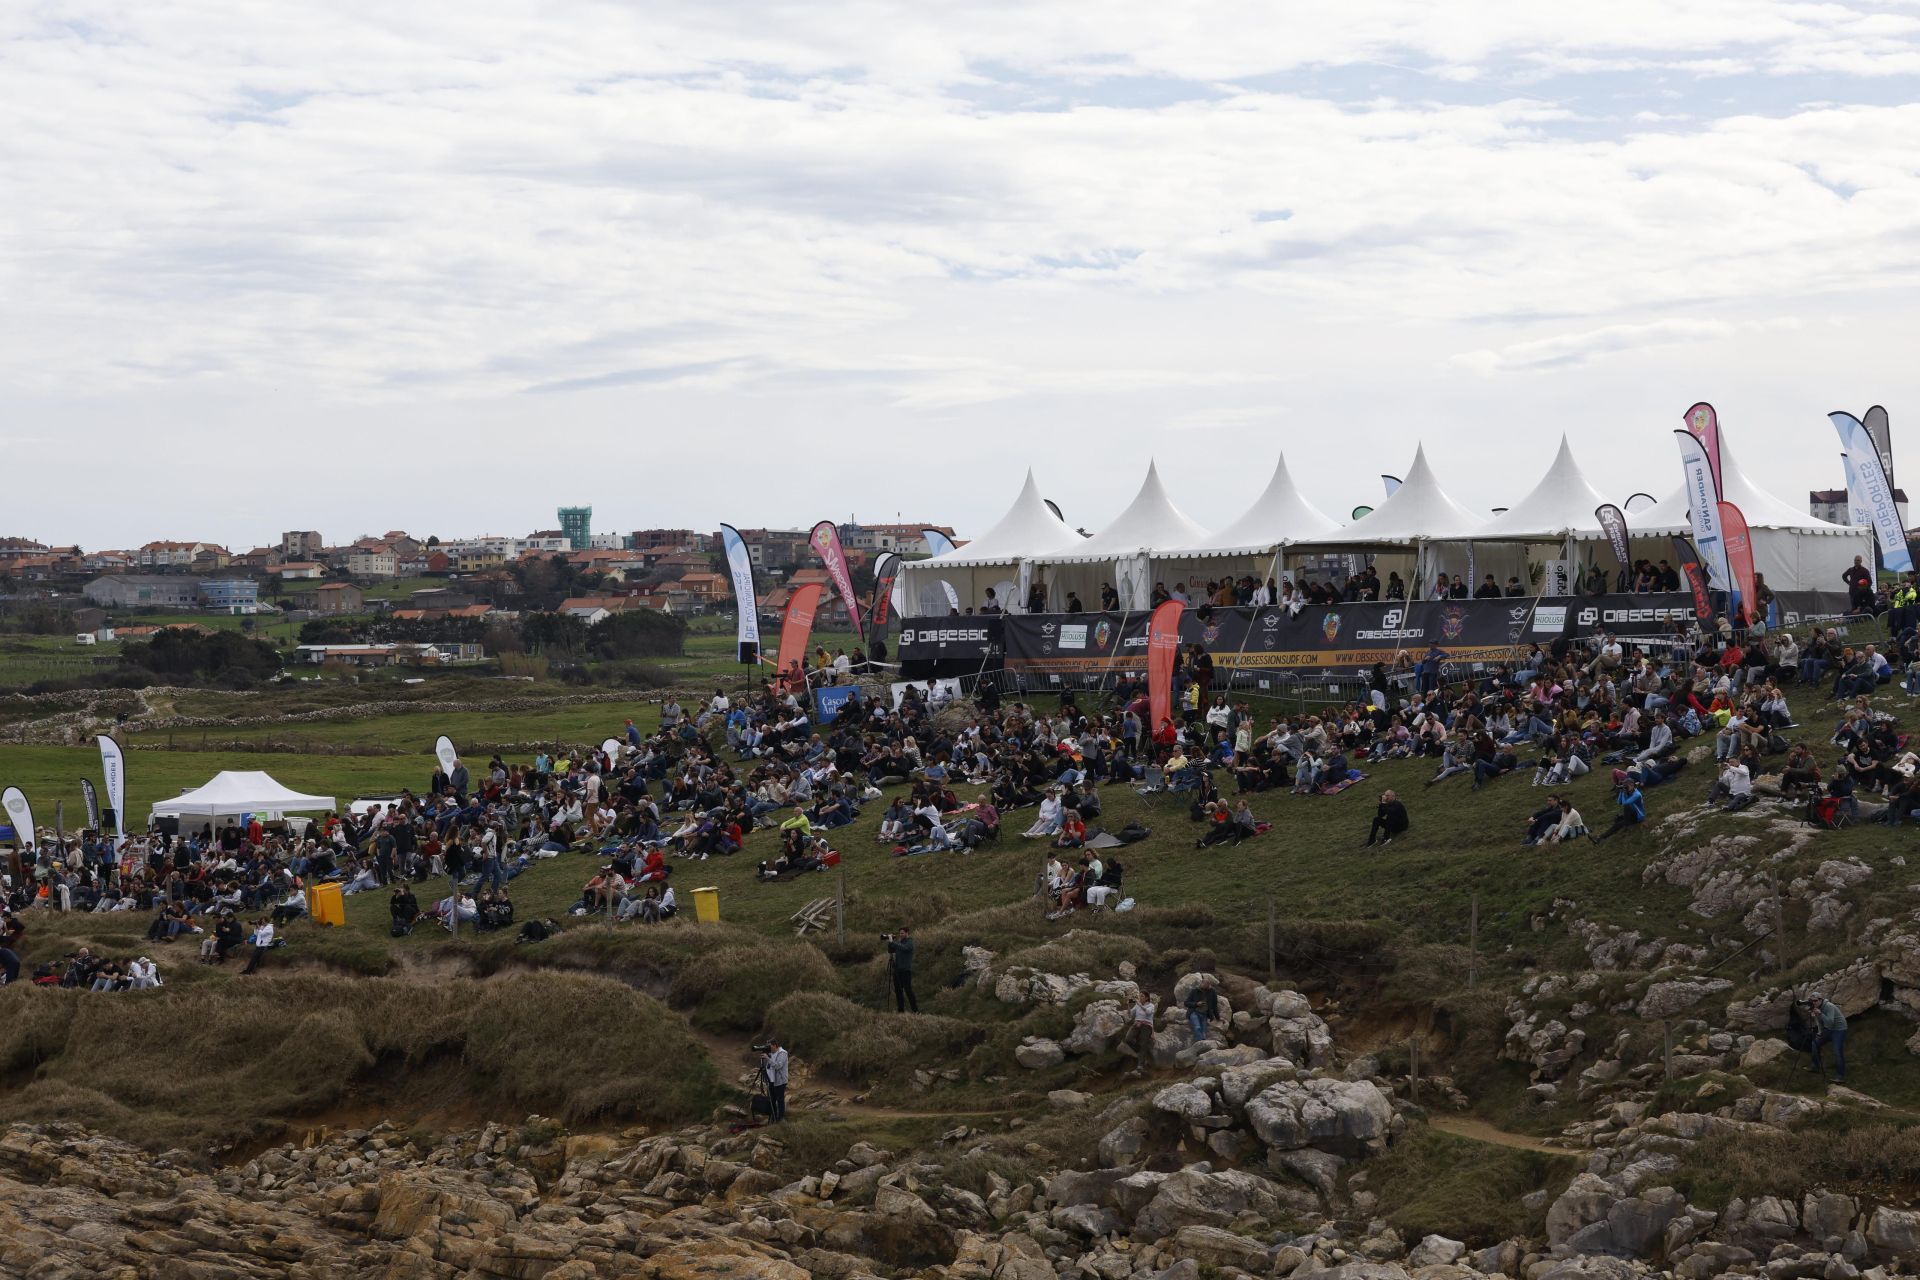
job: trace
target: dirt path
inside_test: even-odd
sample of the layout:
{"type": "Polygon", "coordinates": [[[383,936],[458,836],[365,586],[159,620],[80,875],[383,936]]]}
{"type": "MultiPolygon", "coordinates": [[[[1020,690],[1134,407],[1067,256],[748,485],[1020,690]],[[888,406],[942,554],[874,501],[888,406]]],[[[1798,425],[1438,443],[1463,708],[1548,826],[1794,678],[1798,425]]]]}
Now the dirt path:
{"type": "Polygon", "coordinates": [[[1450,1116],[1429,1116],[1429,1123],[1433,1128],[1452,1135],[1496,1146],[1545,1154],[1570,1157],[1577,1153],[1566,1148],[1553,1146],[1538,1138],[1503,1131],[1484,1121],[1472,1117],[1450,1116]]]}

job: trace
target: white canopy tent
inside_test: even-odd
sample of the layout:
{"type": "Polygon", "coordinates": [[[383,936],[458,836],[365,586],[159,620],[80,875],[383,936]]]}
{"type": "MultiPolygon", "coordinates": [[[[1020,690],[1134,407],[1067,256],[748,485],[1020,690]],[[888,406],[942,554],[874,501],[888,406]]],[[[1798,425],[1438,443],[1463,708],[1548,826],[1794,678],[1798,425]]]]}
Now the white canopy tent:
{"type": "Polygon", "coordinates": [[[208,782],[179,796],[156,803],[151,810],[152,818],[175,817],[182,819],[234,817],[244,814],[277,815],[300,812],[331,811],[335,808],[335,797],[298,793],[287,788],[263,771],[223,771],[208,782]]]}
{"type": "Polygon", "coordinates": [[[1528,594],[1567,595],[1575,587],[1576,543],[1605,538],[1594,511],[1608,501],[1587,479],[1574,458],[1564,433],[1552,462],[1538,483],[1512,507],[1483,524],[1467,538],[1448,538],[1437,569],[1464,574],[1469,557],[1477,574],[1493,574],[1497,585],[1504,589],[1509,576],[1518,578],[1528,594]],[[1464,550],[1470,543],[1471,557],[1464,550]]]}
{"type": "Polygon", "coordinates": [[[1250,576],[1261,582],[1278,577],[1280,551],[1292,541],[1332,534],[1339,525],[1310,502],[1296,486],[1282,454],[1264,490],[1240,516],[1191,546],[1157,553],[1151,558],[1154,581],[1185,584],[1190,599],[1199,600],[1204,593],[1206,582],[1250,576]]]}
{"type": "Polygon", "coordinates": [[[1141,487],[1127,507],[1112,523],[1090,538],[1075,542],[1066,553],[1037,557],[1032,577],[1046,586],[1050,610],[1065,610],[1070,592],[1089,610],[1099,609],[1101,585],[1112,583],[1125,610],[1146,610],[1151,593],[1150,558],[1159,548],[1189,546],[1206,539],[1206,529],[1179,510],[1168,497],[1152,461],[1141,487]]]}
{"type": "Polygon", "coordinates": [[[904,617],[942,616],[950,612],[945,586],[952,587],[960,609],[982,607],[987,589],[992,589],[1001,608],[1018,612],[1025,601],[1027,566],[1035,559],[1084,545],[1085,541],[1047,506],[1029,469],[1019,494],[1007,512],[980,536],[944,555],[901,563],[897,604],[904,617]]]}
{"type": "Polygon", "coordinates": [[[1371,555],[1379,564],[1384,556],[1393,559],[1393,572],[1405,567],[1409,574],[1408,595],[1417,594],[1436,567],[1423,563],[1423,553],[1432,543],[1476,537],[1488,522],[1448,495],[1435,478],[1421,445],[1400,487],[1370,513],[1324,536],[1297,540],[1288,549],[1289,564],[1299,554],[1354,553],[1371,555]]]}
{"type": "MultiPolygon", "coordinates": [[[[1841,575],[1857,555],[1872,563],[1874,534],[1869,528],[1835,524],[1803,512],[1755,484],[1739,466],[1723,436],[1721,444],[1721,484],[1725,499],[1740,509],[1752,536],[1755,570],[1773,590],[1845,591],[1841,575]]],[[[1684,485],[1654,507],[1628,517],[1629,532],[1636,558],[1671,559],[1671,548],[1663,543],[1674,535],[1692,538],[1692,521],[1684,485]]]]}

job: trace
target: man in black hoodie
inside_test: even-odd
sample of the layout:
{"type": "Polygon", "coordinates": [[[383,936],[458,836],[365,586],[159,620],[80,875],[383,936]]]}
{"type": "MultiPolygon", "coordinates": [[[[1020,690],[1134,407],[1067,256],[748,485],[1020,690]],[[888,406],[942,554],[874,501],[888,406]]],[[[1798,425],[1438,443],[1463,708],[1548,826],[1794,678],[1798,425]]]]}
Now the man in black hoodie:
{"type": "Polygon", "coordinates": [[[903,926],[887,938],[893,989],[897,1012],[918,1012],[917,1001],[912,985],[915,944],[909,928],[903,926]]]}

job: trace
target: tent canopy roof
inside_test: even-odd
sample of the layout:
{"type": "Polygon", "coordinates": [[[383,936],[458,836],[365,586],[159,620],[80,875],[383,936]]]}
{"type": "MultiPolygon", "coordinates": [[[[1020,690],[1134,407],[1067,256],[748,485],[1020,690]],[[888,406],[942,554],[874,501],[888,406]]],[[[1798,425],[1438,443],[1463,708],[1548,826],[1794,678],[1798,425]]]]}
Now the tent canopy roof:
{"type": "Polygon", "coordinates": [[[212,817],[258,812],[302,812],[335,809],[335,797],[303,794],[288,789],[263,771],[223,771],[200,787],[154,805],[152,811],[155,816],[212,817]]]}
{"type": "MultiPolygon", "coordinates": [[[[1859,535],[1859,529],[1822,520],[1798,509],[1753,483],[1739,467],[1723,435],[1721,441],[1721,482],[1725,500],[1739,508],[1750,529],[1791,530],[1826,535],[1859,535]]],[[[1691,534],[1691,518],[1684,484],[1665,500],[1628,518],[1629,535],[1636,536],[1680,533],[1691,534]]]]}
{"type": "Polygon", "coordinates": [[[1079,563],[1104,560],[1167,548],[1191,545],[1206,539],[1205,530],[1171,503],[1159,478],[1156,465],[1151,461],[1144,482],[1131,503],[1112,523],[1091,538],[1076,541],[1067,554],[1044,557],[1052,563],[1079,563]]]}
{"type": "Polygon", "coordinates": [[[1553,461],[1542,479],[1517,503],[1470,534],[1474,541],[1538,541],[1562,539],[1571,532],[1599,536],[1602,532],[1594,511],[1608,501],[1586,478],[1574,458],[1564,433],[1553,461]]]}
{"type": "Polygon", "coordinates": [[[1002,518],[978,537],[949,553],[926,560],[903,562],[902,573],[913,571],[937,572],[945,568],[1010,564],[1022,559],[1043,558],[1050,553],[1079,548],[1086,542],[1047,507],[1029,468],[1019,495],[1002,518]]]}
{"type": "Polygon", "coordinates": [[[1421,445],[1401,487],[1367,515],[1326,535],[1298,540],[1306,546],[1349,547],[1379,544],[1402,544],[1453,538],[1478,537],[1487,522],[1444,492],[1434,476],[1421,445]]]}
{"type": "Polygon", "coordinates": [[[1169,554],[1170,558],[1241,555],[1266,552],[1289,541],[1331,534],[1338,525],[1306,499],[1293,481],[1282,454],[1264,491],[1238,519],[1206,537],[1203,541],[1169,554]]]}

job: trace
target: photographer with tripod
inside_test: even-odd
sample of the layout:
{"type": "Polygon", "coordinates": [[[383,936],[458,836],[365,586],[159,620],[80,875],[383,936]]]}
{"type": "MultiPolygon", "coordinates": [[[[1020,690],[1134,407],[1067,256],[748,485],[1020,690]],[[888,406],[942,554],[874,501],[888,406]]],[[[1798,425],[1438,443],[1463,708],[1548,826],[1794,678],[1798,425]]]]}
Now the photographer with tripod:
{"type": "Polygon", "coordinates": [[[766,1088],[768,1097],[768,1119],[771,1124],[784,1121],[786,1110],[786,1093],[790,1075],[789,1055],[777,1037],[770,1037],[764,1045],[754,1046],[761,1051],[760,1077],[766,1088]]]}

